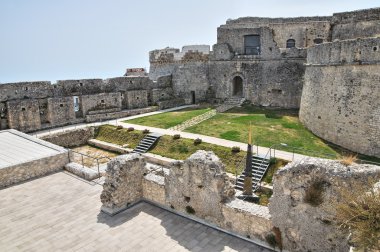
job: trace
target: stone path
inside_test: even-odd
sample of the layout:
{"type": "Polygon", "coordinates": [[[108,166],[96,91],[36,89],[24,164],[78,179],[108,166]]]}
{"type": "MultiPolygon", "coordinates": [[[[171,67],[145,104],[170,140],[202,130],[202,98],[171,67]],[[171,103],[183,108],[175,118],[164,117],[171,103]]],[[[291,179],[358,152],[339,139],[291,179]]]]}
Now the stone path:
{"type": "Polygon", "coordinates": [[[217,107],[217,108],[200,115],[194,117],[182,123],[170,128],[168,128],[168,130],[181,131],[185,130],[187,128],[191,127],[211,118],[217,114],[218,113],[222,113],[234,107],[241,105],[244,100],[243,98],[230,98],[232,99],[227,100],[227,102],[217,107]]]}
{"type": "Polygon", "coordinates": [[[212,110],[200,115],[194,117],[180,124],[170,128],[167,130],[182,131],[185,129],[200,123],[204,121],[209,119],[217,114],[217,110],[213,109],[212,110]]]}
{"type": "Polygon", "coordinates": [[[270,251],[256,245],[179,216],[146,203],[141,203],[117,215],[112,217],[100,212],[100,200],[101,186],[82,181],[76,177],[65,172],[61,172],[0,190],[0,251],[140,251],[218,251],[270,251]]]}

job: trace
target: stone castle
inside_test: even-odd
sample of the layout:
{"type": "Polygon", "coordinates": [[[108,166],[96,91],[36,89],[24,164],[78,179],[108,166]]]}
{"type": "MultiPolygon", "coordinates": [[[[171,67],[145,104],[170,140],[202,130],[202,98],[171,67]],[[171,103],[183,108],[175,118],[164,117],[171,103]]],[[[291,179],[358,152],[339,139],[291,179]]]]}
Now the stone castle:
{"type": "Polygon", "coordinates": [[[359,153],[380,157],[380,8],[375,8],[350,12],[340,13],[324,17],[272,18],[246,17],[228,21],[217,29],[217,42],[211,50],[207,45],[185,46],[180,50],[172,47],[149,52],[150,70],[147,76],[138,71],[128,71],[127,76],[107,79],[63,80],[56,83],[42,82],[11,83],[0,85],[0,129],[13,128],[27,132],[79,122],[90,122],[106,119],[116,118],[158,109],[150,105],[158,105],[159,109],[205,101],[216,103],[221,103],[233,97],[243,98],[255,105],[288,108],[300,108],[300,121],[315,134],[328,141],[359,153]]]}

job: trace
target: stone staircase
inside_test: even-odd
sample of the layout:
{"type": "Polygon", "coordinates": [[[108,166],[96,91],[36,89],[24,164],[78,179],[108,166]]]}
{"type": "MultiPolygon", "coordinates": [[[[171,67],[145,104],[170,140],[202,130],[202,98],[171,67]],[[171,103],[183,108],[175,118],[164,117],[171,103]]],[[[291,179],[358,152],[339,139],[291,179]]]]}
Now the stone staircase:
{"type": "Polygon", "coordinates": [[[226,111],[232,108],[240,105],[244,102],[245,98],[236,97],[232,97],[227,100],[221,105],[216,108],[198,116],[192,118],[182,123],[172,127],[168,129],[171,130],[178,131],[182,131],[201,122],[209,119],[214,116],[218,113],[221,113],[226,111]]]}
{"type": "Polygon", "coordinates": [[[222,113],[231,109],[234,107],[239,106],[245,101],[245,98],[237,97],[232,97],[228,99],[224,102],[224,103],[216,108],[216,110],[218,113],[222,113]]]}
{"type": "Polygon", "coordinates": [[[162,135],[163,134],[157,133],[151,133],[147,135],[139,142],[139,143],[137,147],[131,152],[135,153],[146,153],[154,144],[162,135]]]}
{"type": "MultiPolygon", "coordinates": [[[[269,159],[268,159],[264,157],[257,156],[253,156],[252,159],[252,187],[253,191],[256,191],[259,187],[261,181],[266,172],[269,167],[269,159]]],[[[235,185],[235,189],[243,191],[244,182],[245,174],[244,169],[242,173],[239,177],[238,177],[235,185]]]]}

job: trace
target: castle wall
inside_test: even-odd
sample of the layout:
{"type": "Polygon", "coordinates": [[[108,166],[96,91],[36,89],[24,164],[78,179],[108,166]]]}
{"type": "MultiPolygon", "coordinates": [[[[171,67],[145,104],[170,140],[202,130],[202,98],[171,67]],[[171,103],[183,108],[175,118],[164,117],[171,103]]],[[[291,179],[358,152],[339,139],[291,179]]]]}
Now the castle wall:
{"type": "Polygon", "coordinates": [[[357,38],[376,37],[380,36],[380,8],[375,8],[373,9],[368,9],[349,12],[337,13],[334,14],[332,20],[332,41],[339,40],[353,39],[357,38]]]}
{"type": "Polygon", "coordinates": [[[372,49],[380,44],[380,38],[363,39],[335,42],[318,46],[309,50],[303,91],[301,103],[300,118],[301,122],[315,134],[329,141],[356,152],[380,157],[380,77],[380,52],[372,49]]]}
{"type": "Polygon", "coordinates": [[[45,98],[51,96],[52,92],[51,87],[51,83],[47,81],[43,81],[39,82],[26,82],[12,83],[0,84],[0,102],[4,102],[9,100],[22,99],[30,99],[45,98]]]}
{"type": "Polygon", "coordinates": [[[215,61],[210,63],[209,76],[210,84],[215,90],[216,94],[216,98],[225,99],[233,95],[233,78],[239,75],[243,80],[243,97],[256,105],[269,106],[278,106],[286,108],[299,108],[303,84],[304,60],[288,60],[256,61],[215,61]]]}
{"type": "Polygon", "coordinates": [[[148,106],[148,94],[147,90],[134,90],[132,91],[128,91],[126,94],[126,100],[128,109],[143,108],[148,106]]]}
{"type": "Polygon", "coordinates": [[[76,119],[74,108],[74,102],[73,97],[64,97],[60,98],[48,98],[48,120],[52,126],[67,124],[67,123],[76,119]]]}
{"type": "Polygon", "coordinates": [[[39,104],[38,100],[34,99],[26,99],[22,100],[13,100],[6,103],[7,107],[7,111],[8,121],[9,128],[15,129],[26,132],[36,130],[41,128],[40,113],[39,108],[39,104]]]}
{"type": "Polygon", "coordinates": [[[83,115],[87,115],[89,112],[93,112],[95,111],[99,113],[106,111],[112,110],[112,112],[119,111],[121,110],[121,95],[118,91],[118,93],[104,93],[89,95],[83,95],[81,98],[81,103],[82,107],[83,115]]]}

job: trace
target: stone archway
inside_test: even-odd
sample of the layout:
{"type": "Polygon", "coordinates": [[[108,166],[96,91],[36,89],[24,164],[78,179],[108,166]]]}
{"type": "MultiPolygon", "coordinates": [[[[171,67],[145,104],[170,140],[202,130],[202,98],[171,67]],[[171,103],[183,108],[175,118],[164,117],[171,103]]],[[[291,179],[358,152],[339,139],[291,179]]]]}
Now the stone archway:
{"type": "Polygon", "coordinates": [[[237,97],[243,97],[243,79],[239,76],[235,76],[232,81],[232,96],[237,97]]]}

